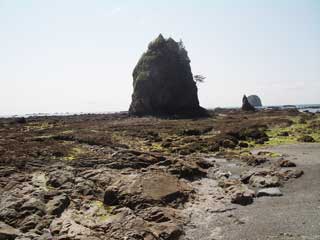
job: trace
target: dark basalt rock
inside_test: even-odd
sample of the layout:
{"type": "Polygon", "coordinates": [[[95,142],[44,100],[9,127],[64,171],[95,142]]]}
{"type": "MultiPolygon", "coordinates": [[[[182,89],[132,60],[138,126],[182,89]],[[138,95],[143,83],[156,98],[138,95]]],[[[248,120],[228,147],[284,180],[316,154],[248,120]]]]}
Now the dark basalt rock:
{"type": "Polygon", "coordinates": [[[140,116],[145,115],[168,116],[176,115],[189,116],[202,116],[207,115],[206,110],[200,107],[197,92],[197,87],[192,75],[190,64],[190,60],[182,42],[177,42],[170,38],[166,39],[160,34],[154,41],[149,44],[147,52],[142,55],[133,72],[133,85],[134,91],[132,95],[132,100],[129,111],[130,114],[140,116]]]}
{"type": "Polygon", "coordinates": [[[305,136],[302,136],[299,138],[298,139],[299,142],[307,142],[312,143],[310,142],[315,142],[315,140],[312,136],[308,135],[303,135],[305,136]]]}
{"type": "Polygon", "coordinates": [[[54,198],[47,203],[47,212],[50,214],[60,216],[63,211],[68,207],[70,203],[70,199],[69,198],[66,194],[62,194],[62,195],[55,196],[54,198]]]}
{"type": "Polygon", "coordinates": [[[293,162],[288,160],[282,159],[280,161],[279,159],[278,165],[281,167],[296,167],[296,164],[293,162]]]}
{"type": "Polygon", "coordinates": [[[118,189],[114,187],[111,187],[107,189],[104,196],[104,204],[113,206],[114,205],[118,205],[119,203],[118,195],[119,195],[118,189]]]}
{"type": "Polygon", "coordinates": [[[255,95],[251,95],[247,97],[248,100],[250,104],[254,107],[262,107],[262,103],[260,98],[258,97],[260,96],[255,95]]]}
{"type": "Polygon", "coordinates": [[[23,124],[27,123],[26,119],[23,117],[18,117],[20,118],[15,118],[15,122],[19,124],[23,124]]]}
{"type": "Polygon", "coordinates": [[[247,95],[244,95],[242,101],[242,110],[247,111],[255,111],[255,109],[249,102],[247,97],[245,96],[247,95]]]}

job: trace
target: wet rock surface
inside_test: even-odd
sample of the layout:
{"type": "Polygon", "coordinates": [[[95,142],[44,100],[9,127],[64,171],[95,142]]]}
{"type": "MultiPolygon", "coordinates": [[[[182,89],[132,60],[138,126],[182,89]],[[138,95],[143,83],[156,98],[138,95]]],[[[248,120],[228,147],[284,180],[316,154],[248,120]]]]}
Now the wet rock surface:
{"type": "Polygon", "coordinates": [[[224,226],[230,224],[242,225],[246,221],[241,217],[237,217],[232,213],[239,207],[254,205],[257,200],[256,194],[259,190],[277,186],[284,187],[296,178],[305,177],[299,163],[294,167],[295,160],[266,151],[251,152],[255,140],[268,137],[268,128],[275,124],[287,122],[284,117],[291,116],[292,112],[269,112],[253,113],[248,117],[239,112],[216,116],[201,120],[183,119],[132,118],[126,114],[92,115],[61,117],[30,117],[22,124],[9,119],[0,119],[0,236],[19,240],[38,239],[167,239],[218,239],[223,233],[224,226]]]}

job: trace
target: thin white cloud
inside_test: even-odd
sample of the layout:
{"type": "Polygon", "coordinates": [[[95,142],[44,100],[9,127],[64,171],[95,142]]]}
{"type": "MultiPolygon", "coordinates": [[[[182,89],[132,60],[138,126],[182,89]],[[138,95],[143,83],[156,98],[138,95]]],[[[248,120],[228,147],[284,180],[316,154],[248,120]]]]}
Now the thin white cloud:
{"type": "Polygon", "coordinates": [[[119,14],[121,12],[121,8],[119,7],[115,7],[117,8],[113,8],[109,14],[109,16],[113,16],[119,14]]]}

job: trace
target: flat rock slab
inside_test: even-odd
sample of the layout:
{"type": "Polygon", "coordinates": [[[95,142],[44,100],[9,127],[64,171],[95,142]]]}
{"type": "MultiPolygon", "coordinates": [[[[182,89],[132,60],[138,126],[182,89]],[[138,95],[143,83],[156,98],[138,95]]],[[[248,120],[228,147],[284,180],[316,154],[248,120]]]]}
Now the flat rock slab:
{"type": "Polygon", "coordinates": [[[147,198],[150,198],[156,200],[162,200],[167,197],[171,195],[174,195],[180,192],[183,192],[188,189],[186,185],[181,182],[177,177],[168,174],[160,173],[157,173],[153,174],[146,174],[139,178],[135,181],[132,187],[133,190],[137,190],[140,189],[143,196],[147,198]]]}
{"type": "Polygon", "coordinates": [[[268,175],[266,176],[252,176],[249,181],[249,184],[254,187],[260,187],[269,188],[276,187],[280,185],[280,181],[278,177],[276,176],[272,176],[268,175]]]}
{"type": "Polygon", "coordinates": [[[270,197],[281,196],[283,195],[279,188],[275,187],[276,188],[268,188],[260,189],[257,193],[257,197],[270,196],[270,197]]]}
{"type": "Polygon", "coordinates": [[[6,240],[15,239],[19,234],[20,236],[20,231],[3,222],[0,222],[0,240],[6,240]]]}
{"type": "Polygon", "coordinates": [[[131,208],[140,207],[141,204],[153,204],[168,205],[168,204],[177,206],[187,200],[192,190],[191,186],[184,180],[160,170],[158,171],[152,171],[138,175],[131,175],[125,176],[114,184],[115,185],[109,187],[105,193],[104,199],[104,203],[108,205],[117,205],[128,206],[131,208]]]}

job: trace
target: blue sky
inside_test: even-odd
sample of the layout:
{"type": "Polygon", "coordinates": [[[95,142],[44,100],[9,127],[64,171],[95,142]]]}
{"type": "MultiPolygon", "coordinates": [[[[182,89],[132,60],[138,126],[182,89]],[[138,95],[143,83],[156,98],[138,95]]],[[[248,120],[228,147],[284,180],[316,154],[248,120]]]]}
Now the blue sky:
{"type": "Polygon", "coordinates": [[[133,0],[129,1],[93,0],[0,0],[0,115],[42,112],[89,112],[126,110],[130,104],[132,89],[132,71],[142,53],[146,50],[148,43],[161,33],[166,37],[172,37],[178,41],[182,39],[189,53],[193,73],[207,76],[206,82],[199,85],[199,97],[201,105],[205,107],[230,106],[240,106],[242,94],[258,94],[266,105],[285,104],[320,103],[320,2],[316,0],[213,0],[209,1],[173,0],[151,1],[133,0]]]}

